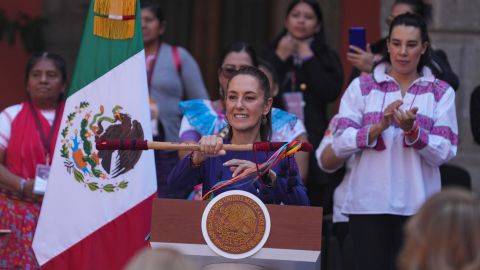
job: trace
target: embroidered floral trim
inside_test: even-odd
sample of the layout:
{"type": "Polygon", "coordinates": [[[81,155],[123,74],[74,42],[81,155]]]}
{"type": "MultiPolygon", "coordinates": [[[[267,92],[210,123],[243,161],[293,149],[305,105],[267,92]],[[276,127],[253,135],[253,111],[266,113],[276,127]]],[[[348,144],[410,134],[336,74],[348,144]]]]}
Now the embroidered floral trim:
{"type": "Polygon", "coordinates": [[[362,128],[361,127],[359,124],[352,120],[348,118],[339,118],[338,121],[337,126],[337,130],[343,130],[347,128],[352,127],[356,129],[362,128]]]}
{"type": "MultiPolygon", "coordinates": [[[[450,86],[446,82],[436,79],[435,81],[429,82],[424,80],[420,80],[413,85],[408,91],[409,93],[418,95],[423,94],[432,93],[436,102],[439,102],[450,86]]],[[[391,80],[387,80],[379,82],[375,81],[373,75],[369,75],[365,76],[360,76],[360,84],[361,92],[363,96],[369,95],[372,90],[380,91],[386,93],[391,92],[395,92],[400,90],[398,86],[395,82],[391,80]]]]}
{"type": "Polygon", "coordinates": [[[449,87],[450,86],[446,83],[440,80],[436,80],[434,81],[436,82],[424,84],[426,83],[418,83],[411,87],[408,92],[415,95],[419,95],[423,94],[432,93],[436,102],[439,102],[449,87]]]}
{"type": "Polygon", "coordinates": [[[434,124],[434,120],[426,115],[418,114],[416,116],[416,121],[419,126],[420,127],[428,131],[430,131],[432,128],[434,124]]]}
{"type": "Polygon", "coordinates": [[[417,149],[420,150],[427,146],[428,144],[428,134],[424,129],[420,128],[419,131],[419,136],[417,140],[412,146],[417,149]]]}
{"type": "Polygon", "coordinates": [[[360,82],[360,86],[362,95],[364,96],[369,95],[372,90],[375,90],[380,91],[386,93],[399,91],[399,87],[398,86],[395,82],[391,81],[387,81],[379,83],[377,83],[374,79],[372,75],[367,75],[369,76],[362,76],[359,78],[360,82]]]}
{"type": "Polygon", "coordinates": [[[383,112],[369,112],[364,115],[362,119],[362,124],[363,126],[375,124],[380,122],[383,116],[383,112]]]}
{"type": "Polygon", "coordinates": [[[357,147],[361,149],[372,147],[368,145],[368,136],[369,126],[365,126],[358,130],[356,139],[357,143],[357,147]]]}
{"type": "Polygon", "coordinates": [[[458,135],[453,132],[450,127],[444,126],[436,126],[431,130],[431,134],[434,135],[440,136],[448,140],[449,140],[452,145],[458,145],[458,135]]]}
{"type": "Polygon", "coordinates": [[[0,228],[7,228],[13,231],[9,236],[0,236],[1,241],[0,244],[1,248],[0,269],[39,269],[31,245],[40,211],[41,205],[40,203],[26,203],[6,197],[6,194],[0,192],[0,228]]]}

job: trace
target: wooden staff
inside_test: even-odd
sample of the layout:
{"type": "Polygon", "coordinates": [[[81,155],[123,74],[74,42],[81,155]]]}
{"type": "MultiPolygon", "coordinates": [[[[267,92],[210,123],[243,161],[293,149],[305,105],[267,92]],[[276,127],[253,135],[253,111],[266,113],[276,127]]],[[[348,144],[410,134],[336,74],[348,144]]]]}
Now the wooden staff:
{"type": "MultiPolygon", "coordinates": [[[[157,150],[196,151],[200,150],[200,145],[196,143],[180,143],[166,142],[142,140],[122,139],[117,139],[113,140],[100,140],[96,142],[96,148],[99,150],[145,150],[152,149],[157,150]]],[[[223,144],[222,149],[228,151],[275,151],[285,144],[285,142],[257,142],[253,144],[223,144]]],[[[303,142],[302,141],[300,151],[304,151],[309,152],[313,150],[313,146],[309,143],[303,142]]]]}

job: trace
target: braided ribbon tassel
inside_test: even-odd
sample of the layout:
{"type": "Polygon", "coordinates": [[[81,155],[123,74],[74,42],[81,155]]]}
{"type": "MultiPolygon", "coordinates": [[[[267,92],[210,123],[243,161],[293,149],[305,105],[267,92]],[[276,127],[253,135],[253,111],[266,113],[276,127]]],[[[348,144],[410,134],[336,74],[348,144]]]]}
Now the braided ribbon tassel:
{"type": "Polygon", "coordinates": [[[213,192],[217,191],[228,186],[228,187],[237,188],[244,185],[251,183],[255,183],[262,176],[269,172],[270,169],[274,166],[281,160],[296,153],[302,147],[302,142],[298,140],[293,140],[292,142],[286,143],[277,150],[268,160],[261,164],[257,164],[257,166],[248,169],[244,171],[240,174],[228,180],[220,181],[208,192],[202,197],[202,200],[209,200],[213,198],[213,192]]]}

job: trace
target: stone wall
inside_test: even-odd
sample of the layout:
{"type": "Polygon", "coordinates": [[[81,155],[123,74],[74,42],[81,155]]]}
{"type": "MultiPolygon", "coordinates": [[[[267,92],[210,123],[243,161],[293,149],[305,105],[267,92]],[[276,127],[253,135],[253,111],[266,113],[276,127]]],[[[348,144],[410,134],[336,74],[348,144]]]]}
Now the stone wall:
{"type": "Polygon", "coordinates": [[[432,2],[435,4],[432,14],[431,35],[432,42],[436,47],[444,49],[448,56],[453,69],[457,72],[460,80],[460,88],[457,92],[456,101],[459,126],[460,144],[457,158],[451,162],[467,169],[471,173],[473,187],[476,192],[480,192],[480,146],[473,142],[470,126],[469,107],[471,93],[476,86],[480,84],[480,71],[479,67],[480,59],[480,1],[458,0],[437,0],[432,2]]]}

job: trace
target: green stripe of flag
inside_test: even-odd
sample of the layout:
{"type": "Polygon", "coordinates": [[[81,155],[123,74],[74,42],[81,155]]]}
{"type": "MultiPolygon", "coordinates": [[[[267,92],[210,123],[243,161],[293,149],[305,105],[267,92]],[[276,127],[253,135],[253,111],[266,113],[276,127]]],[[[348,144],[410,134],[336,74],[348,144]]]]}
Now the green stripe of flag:
{"type": "Polygon", "coordinates": [[[68,97],[72,95],[90,83],[103,75],[143,49],[143,42],[139,0],[136,0],[136,10],[135,27],[133,39],[118,40],[107,39],[93,35],[94,24],[93,26],[94,17],[94,13],[93,9],[94,5],[93,0],[90,5],[85,26],[81,44],[71,84],[67,96],[68,97]]]}

